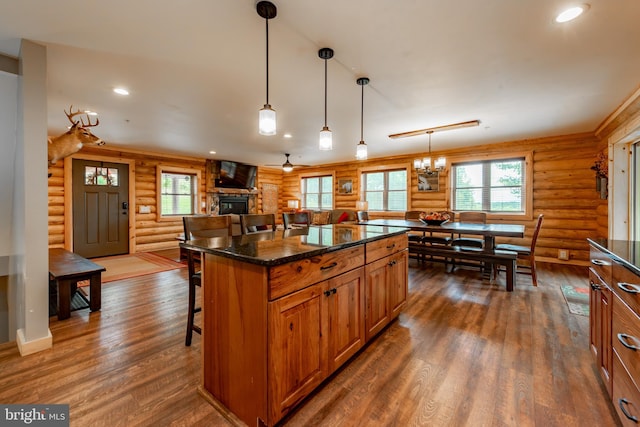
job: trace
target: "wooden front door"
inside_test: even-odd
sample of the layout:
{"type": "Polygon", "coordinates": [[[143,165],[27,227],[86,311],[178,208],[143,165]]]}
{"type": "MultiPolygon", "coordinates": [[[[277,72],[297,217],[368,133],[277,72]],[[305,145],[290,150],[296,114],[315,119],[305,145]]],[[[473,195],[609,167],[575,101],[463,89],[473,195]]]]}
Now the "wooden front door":
{"type": "Polygon", "coordinates": [[[128,198],[128,165],[124,164],[74,159],[72,171],[73,177],[73,252],[88,258],[124,254],[129,253],[129,244],[128,223],[129,219],[128,198]]]}

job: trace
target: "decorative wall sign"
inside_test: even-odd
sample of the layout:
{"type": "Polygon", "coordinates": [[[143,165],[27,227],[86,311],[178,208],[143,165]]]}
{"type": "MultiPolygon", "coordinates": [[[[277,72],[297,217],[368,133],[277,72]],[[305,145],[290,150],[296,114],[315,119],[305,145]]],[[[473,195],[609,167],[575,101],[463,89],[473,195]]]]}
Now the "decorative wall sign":
{"type": "Polygon", "coordinates": [[[338,182],[338,194],[352,194],[353,190],[353,181],[350,179],[339,179],[338,182]]]}
{"type": "Polygon", "coordinates": [[[439,191],[439,172],[433,172],[429,173],[417,173],[418,181],[418,191],[420,192],[435,191],[439,191]]]}
{"type": "Polygon", "coordinates": [[[277,214],[278,210],[278,186],[274,184],[262,184],[262,210],[264,214],[271,213],[277,214]]]}

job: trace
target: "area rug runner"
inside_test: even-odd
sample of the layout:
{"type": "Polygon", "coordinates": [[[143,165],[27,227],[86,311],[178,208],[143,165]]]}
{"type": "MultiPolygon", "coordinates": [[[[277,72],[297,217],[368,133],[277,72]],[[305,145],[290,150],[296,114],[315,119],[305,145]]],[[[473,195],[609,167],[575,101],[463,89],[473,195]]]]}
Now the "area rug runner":
{"type": "Polygon", "coordinates": [[[186,267],[186,265],[152,253],[142,252],[138,253],[91,259],[92,261],[105,267],[106,271],[102,273],[102,283],[119,280],[155,273],[186,267]]]}
{"type": "Polygon", "coordinates": [[[585,316],[589,316],[589,288],[575,287],[571,285],[561,285],[561,290],[569,309],[570,313],[585,316]]]}

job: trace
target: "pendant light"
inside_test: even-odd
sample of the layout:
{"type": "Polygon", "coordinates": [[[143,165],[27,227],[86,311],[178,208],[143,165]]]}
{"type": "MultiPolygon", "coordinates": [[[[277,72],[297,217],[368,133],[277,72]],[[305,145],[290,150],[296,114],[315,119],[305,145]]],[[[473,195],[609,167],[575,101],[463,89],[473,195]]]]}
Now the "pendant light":
{"type": "Polygon", "coordinates": [[[268,1],[259,1],[256,6],[257,13],[263,18],[265,19],[266,27],[266,102],[263,108],[259,112],[259,133],[262,135],[276,135],[276,112],[271,107],[269,103],[269,39],[268,20],[276,17],[277,13],[277,9],[275,5],[268,1]]]}
{"type": "Polygon", "coordinates": [[[357,84],[361,86],[361,136],[360,141],[357,145],[356,154],[356,160],[366,160],[368,155],[367,150],[367,146],[364,141],[363,134],[363,126],[364,92],[364,85],[367,85],[369,83],[369,79],[366,77],[362,77],[357,79],[357,84]]]}
{"type": "Polygon", "coordinates": [[[325,66],[324,96],[324,126],[320,132],[319,137],[319,149],[325,151],[332,150],[332,133],[329,129],[327,125],[327,60],[332,58],[335,52],[330,48],[323,48],[318,51],[318,57],[324,60],[325,66]]]}

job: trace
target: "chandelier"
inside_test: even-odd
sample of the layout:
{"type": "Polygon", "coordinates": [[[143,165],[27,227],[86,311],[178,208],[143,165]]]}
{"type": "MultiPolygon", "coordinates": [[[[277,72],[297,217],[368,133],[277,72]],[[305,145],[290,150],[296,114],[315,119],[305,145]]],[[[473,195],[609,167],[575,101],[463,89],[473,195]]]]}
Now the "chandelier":
{"type": "Polygon", "coordinates": [[[429,175],[433,174],[437,172],[443,172],[446,166],[446,158],[443,156],[438,157],[434,162],[434,168],[431,167],[431,136],[434,131],[433,130],[429,130],[426,132],[429,136],[428,144],[429,156],[422,159],[414,159],[414,169],[419,173],[424,173],[429,175]]]}

